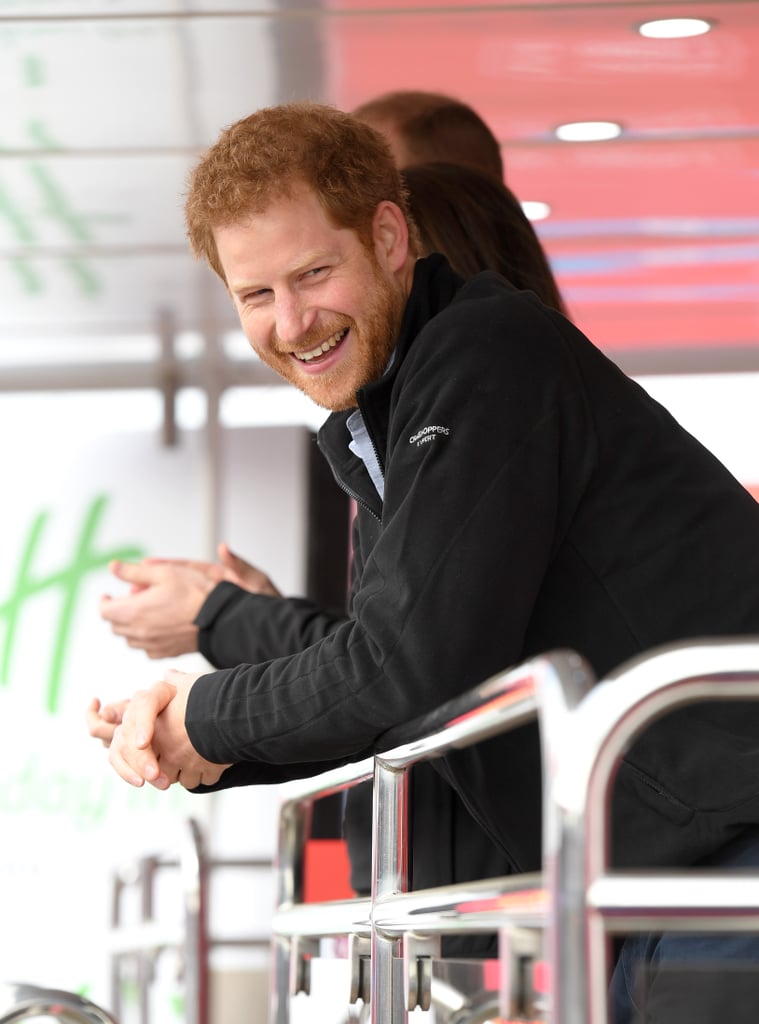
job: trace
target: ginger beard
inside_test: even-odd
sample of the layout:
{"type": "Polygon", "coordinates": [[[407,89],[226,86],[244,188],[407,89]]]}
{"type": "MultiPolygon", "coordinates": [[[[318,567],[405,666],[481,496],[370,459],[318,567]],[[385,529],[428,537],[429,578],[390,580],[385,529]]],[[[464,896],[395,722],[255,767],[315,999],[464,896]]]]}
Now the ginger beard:
{"type": "Polygon", "coordinates": [[[332,411],[341,411],[357,407],[357,393],[361,387],[382,376],[395,346],[407,298],[395,278],[384,275],[373,253],[366,252],[372,267],[373,284],[367,291],[365,308],[359,321],[349,316],[336,314],[329,322],[316,325],[298,342],[299,353],[308,352],[322,344],[328,339],[340,336],[335,346],[322,356],[306,363],[300,360],[275,336],[273,349],[257,353],[276,373],[305,393],[316,404],[332,411]],[[321,360],[325,364],[323,369],[319,369],[321,360]]]}

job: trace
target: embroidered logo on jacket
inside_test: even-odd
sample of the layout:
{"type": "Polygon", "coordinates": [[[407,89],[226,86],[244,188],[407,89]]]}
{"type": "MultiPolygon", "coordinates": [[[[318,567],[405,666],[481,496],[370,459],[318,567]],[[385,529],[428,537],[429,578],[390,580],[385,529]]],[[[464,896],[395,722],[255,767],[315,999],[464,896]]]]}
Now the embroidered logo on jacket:
{"type": "Polygon", "coordinates": [[[420,447],[431,442],[440,436],[448,436],[450,433],[450,428],[439,425],[427,425],[417,432],[411,435],[409,439],[409,444],[420,447]]]}

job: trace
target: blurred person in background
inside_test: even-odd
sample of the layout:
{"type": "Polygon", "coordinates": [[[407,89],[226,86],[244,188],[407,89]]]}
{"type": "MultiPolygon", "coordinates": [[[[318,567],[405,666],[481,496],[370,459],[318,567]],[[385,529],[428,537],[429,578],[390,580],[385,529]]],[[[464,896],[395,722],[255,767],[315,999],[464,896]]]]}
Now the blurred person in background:
{"type": "Polygon", "coordinates": [[[380,132],[387,138],[398,166],[404,168],[422,163],[443,162],[475,167],[500,182],[504,180],[504,168],[500,146],[494,134],[480,115],[463,101],[447,95],[428,91],[400,90],[383,94],[358,106],[353,110],[354,115],[380,132]]]}
{"type": "Polygon", "coordinates": [[[517,288],[532,291],[547,305],[567,315],[567,307],[561,295],[545,252],[531,223],[513,192],[501,182],[474,167],[441,162],[405,166],[402,176],[408,190],[410,211],[419,232],[423,253],[440,252],[446,256],[455,272],[465,279],[487,269],[498,271],[517,288]]]}

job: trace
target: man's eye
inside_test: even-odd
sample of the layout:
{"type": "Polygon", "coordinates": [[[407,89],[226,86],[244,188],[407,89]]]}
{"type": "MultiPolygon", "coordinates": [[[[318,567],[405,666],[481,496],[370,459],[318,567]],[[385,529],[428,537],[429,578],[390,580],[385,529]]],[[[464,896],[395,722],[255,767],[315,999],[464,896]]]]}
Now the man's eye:
{"type": "Polygon", "coordinates": [[[318,275],[326,271],[328,267],[321,266],[308,270],[304,276],[309,277],[313,277],[318,275]]]}

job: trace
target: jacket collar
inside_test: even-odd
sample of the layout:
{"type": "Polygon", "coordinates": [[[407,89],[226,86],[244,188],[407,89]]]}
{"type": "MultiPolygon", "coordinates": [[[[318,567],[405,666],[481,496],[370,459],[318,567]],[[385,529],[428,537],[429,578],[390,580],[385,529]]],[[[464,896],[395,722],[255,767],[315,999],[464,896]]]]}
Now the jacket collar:
{"type": "MultiPolygon", "coordinates": [[[[412,287],[402,320],[395,352],[396,356],[392,369],[396,369],[402,362],[410,346],[427,322],[443,309],[448,306],[463,282],[453,271],[444,256],[437,252],[418,260],[415,265],[412,287]]],[[[375,386],[385,382],[386,376],[377,381],[372,382],[359,392],[359,405],[363,393],[371,391],[375,386]]]]}

